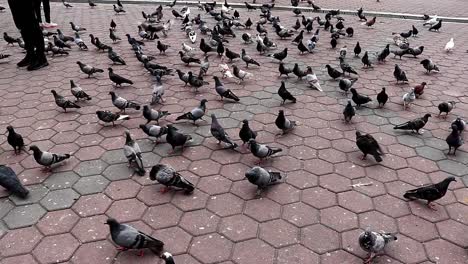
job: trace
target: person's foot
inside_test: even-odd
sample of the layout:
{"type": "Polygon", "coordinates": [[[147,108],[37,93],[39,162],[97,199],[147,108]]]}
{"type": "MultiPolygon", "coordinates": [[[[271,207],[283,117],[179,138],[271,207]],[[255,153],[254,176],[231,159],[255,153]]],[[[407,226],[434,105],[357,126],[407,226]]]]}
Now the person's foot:
{"type": "Polygon", "coordinates": [[[55,27],[59,26],[58,25],[58,24],[51,22],[46,22],[48,23],[44,23],[46,24],[48,28],[55,27]]]}
{"type": "Polygon", "coordinates": [[[17,64],[18,67],[25,67],[29,65],[30,65],[33,60],[33,55],[29,53],[27,53],[25,57],[19,62],[17,64]]]}
{"type": "Polygon", "coordinates": [[[31,63],[27,68],[28,71],[32,71],[40,69],[49,65],[45,56],[46,55],[42,55],[33,60],[31,63]]]}

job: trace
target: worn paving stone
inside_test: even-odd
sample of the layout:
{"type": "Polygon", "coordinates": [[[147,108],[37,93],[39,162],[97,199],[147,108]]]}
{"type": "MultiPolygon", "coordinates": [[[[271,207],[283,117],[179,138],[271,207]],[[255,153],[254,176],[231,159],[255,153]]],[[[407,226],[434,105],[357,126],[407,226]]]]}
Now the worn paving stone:
{"type": "Polygon", "coordinates": [[[26,228],[17,229],[11,231],[0,240],[1,255],[4,257],[12,256],[15,255],[26,254],[32,251],[34,247],[38,244],[42,237],[39,231],[34,227],[28,227],[26,228]]]}
{"type": "Polygon", "coordinates": [[[63,233],[70,232],[73,227],[78,221],[80,219],[78,215],[70,209],[64,209],[66,210],[61,210],[49,212],[38,222],[37,227],[44,235],[54,235],[63,233]]]}
{"type": "Polygon", "coordinates": [[[60,235],[48,236],[41,241],[36,247],[33,252],[33,255],[42,263],[58,263],[70,259],[72,255],[76,249],[79,245],[78,241],[70,234],[62,234],[60,235]]]}
{"type": "Polygon", "coordinates": [[[46,212],[44,208],[37,204],[33,204],[31,205],[17,206],[10,211],[3,219],[5,223],[8,227],[12,229],[25,227],[30,226],[37,223],[39,220],[46,212]]]}
{"type": "Polygon", "coordinates": [[[79,194],[72,189],[68,189],[56,190],[52,191],[45,196],[41,201],[41,205],[45,207],[48,211],[70,208],[76,200],[80,197],[79,194]]]}
{"type": "Polygon", "coordinates": [[[73,186],[74,191],[75,190],[82,195],[84,195],[98,193],[104,190],[109,183],[109,180],[99,175],[95,175],[97,176],[92,176],[80,178],[73,186]]]}

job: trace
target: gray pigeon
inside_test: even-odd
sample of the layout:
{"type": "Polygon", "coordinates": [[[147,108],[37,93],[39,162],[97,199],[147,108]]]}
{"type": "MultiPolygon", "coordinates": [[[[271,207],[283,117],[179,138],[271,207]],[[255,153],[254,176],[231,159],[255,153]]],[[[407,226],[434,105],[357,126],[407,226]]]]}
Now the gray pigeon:
{"type": "Polygon", "coordinates": [[[213,76],[213,78],[215,81],[215,89],[217,93],[221,96],[221,100],[224,98],[232,99],[232,100],[236,101],[236,102],[240,100],[231,90],[226,88],[222,82],[221,82],[217,76],[213,76]]]}
{"type": "Polygon", "coordinates": [[[167,111],[155,110],[151,109],[148,105],[144,105],[146,106],[143,106],[143,116],[147,121],[146,125],[147,124],[152,121],[156,121],[159,125],[159,119],[160,119],[171,114],[167,111]]]}
{"type": "Polygon", "coordinates": [[[165,186],[165,188],[161,189],[161,192],[164,193],[168,191],[170,187],[173,187],[184,190],[186,194],[192,193],[194,190],[194,185],[177,172],[174,168],[169,165],[162,164],[158,164],[153,166],[150,172],[150,179],[154,181],[155,180],[161,184],[165,186]]]}
{"type": "Polygon", "coordinates": [[[125,113],[125,109],[130,108],[132,108],[138,110],[140,109],[140,105],[134,102],[130,101],[127,100],[119,96],[114,92],[113,93],[112,91],[108,93],[111,95],[113,105],[125,113]]]}
{"type": "Polygon", "coordinates": [[[455,125],[456,125],[459,132],[461,133],[465,130],[466,124],[466,123],[462,118],[458,117],[452,122],[452,126],[455,125]]]}
{"type": "Polygon", "coordinates": [[[136,172],[141,176],[143,176],[146,172],[144,168],[142,157],[142,154],[138,144],[132,138],[129,131],[125,131],[126,139],[126,140],[125,144],[123,148],[124,154],[128,161],[130,166],[131,165],[133,161],[136,165],[136,172]]]}
{"type": "Polygon", "coordinates": [[[123,58],[118,55],[112,48],[108,48],[108,57],[113,63],[114,64],[126,65],[126,63],[123,58]]]}
{"type": "Polygon", "coordinates": [[[396,236],[390,233],[386,233],[382,231],[378,232],[371,231],[367,229],[362,233],[360,234],[359,239],[359,244],[362,249],[369,253],[367,257],[364,262],[365,264],[369,264],[377,254],[382,252],[387,244],[392,241],[397,240],[396,236]]]}
{"type": "Polygon", "coordinates": [[[190,120],[191,120],[195,123],[199,119],[203,120],[203,117],[206,111],[206,103],[209,102],[205,99],[202,99],[199,106],[184,114],[176,118],[176,121],[185,119],[190,120]]]}
{"type": "Polygon", "coordinates": [[[115,126],[115,123],[113,122],[120,120],[128,120],[131,118],[127,115],[122,115],[118,113],[114,113],[110,111],[106,110],[98,110],[97,112],[96,110],[96,114],[98,118],[98,119],[106,123],[108,123],[112,122],[113,126],[115,126]]]}
{"type": "Polygon", "coordinates": [[[15,172],[9,167],[4,165],[0,165],[0,185],[12,193],[22,198],[26,198],[28,195],[29,191],[22,185],[15,172]]]}
{"type": "Polygon", "coordinates": [[[70,80],[71,91],[72,95],[76,97],[76,101],[79,101],[80,99],[91,100],[91,97],[85,92],[84,91],[81,87],[75,84],[73,80],[70,80]]]}
{"type": "Polygon", "coordinates": [[[446,141],[449,147],[448,155],[452,154],[451,153],[452,148],[454,149],[453,152],[454,157],[456,155],[456,151],[459,147],[463,145],[463,143],[464,143],[457,125],[455,124],[451,124],[452,132],[447,136],[446,141]]]}
{"type": "Polygon", "coordinates": [[[272,172],[258,166],[256,166],[246,172],[245,175],[249,182],[257,186],[258,188],[257,195],[259,195],[261,191],[262,190],[266,188],[267,186],[278,183],[282,178],[281,174],[278,172],[272,172]]]}
{"type": "Polygon", "coordinates": [[[162,102],[164,101],[162,97],[163,97],[165,90],[163,85],[161,81],[161,77],[158,75],[157,74],[155,78],[155,82],[153,85],[152,97],[151,104],[153,105],[160,102],[161,100],[162,102]]]}
{"type": "Polygon", "coordinates": [[[248,142],[248,145],[251,152],[254,156],[260,158],[260,162],[265,158],[267,158],[273,155],[282,151],[282,149],[281,148],[277,148],[269,147],[269,146],[257,143],[255,139],[251,138],[248,142]]]}
{"type": "Polygon", "coordinates": [[[230,139],[229,135],[225,132],[224,128],[220,125],[215,115],[216,114],[211,114],[212,121],[210,130],[213,137],[217,139],[219,144],[222,142],[224,142],[230,145],[230,148],[236,148],[238,145],[230,139]]]}
{"type": "Polygon", "coordinates": [[[109,218],[106,223],[109,226],[112,239],[114,243],[120,246],[120,250],[136,249],[140,249],[139,255],[142,257],[143,253],[142,249],[148,248],[154,253],[159,256],[164,248],[164,244],[163,242],[148,235],[127,224],[122,224],[113,218],[109,218]]]}
{"type": "Polygon", "coordinates": [[[279,110],[279,113],[275,121],[276,126],[280,129],[282,130],[282,132],[283,136],[285,134],[293,129],[298,125],[298,122],[290,120],[287,118],[286,118],[283,110],[279,110]]]}
{"type": "Polygon", "coordinates": [[[50,166],[70,158],[72,156],[69,154],[59,154],[42,151],[35,145],[31,145],[29,149],[31,151],[33,151],[33,155],[35,160],[37,163],[50,169],[50,166]]]}
{"type": "Polygon", "coordinates": [[[55,90],[51,90],[52,95],[53,94],[55,101],[56,105],[62,108],[66,112],[67,112],[67,108],[81,108],[80,106],[73,102],[58,94],[55,90]]]}
{"type": "Polygon", "coordinates": [[[168,130],[167,127],[155,125],[145,124],[147,125],[141,124],[140,127],[143,131],[146,134],[151,137],[155,137],[156,139],[155,144],[159,138],[166,134],[167,134],[168,130]]]}
{"type": "Polygon", "coordinates": [[[184,145],[193,138],[189,135],[187,135],[177,132],[177,128],[171,125],[168,125],[168,132],[166,138],[167,144],[168,142],[171,146],[174,153],[175,148],[179,146],[183,147],[182,148],[183,150],[184,145]]]}

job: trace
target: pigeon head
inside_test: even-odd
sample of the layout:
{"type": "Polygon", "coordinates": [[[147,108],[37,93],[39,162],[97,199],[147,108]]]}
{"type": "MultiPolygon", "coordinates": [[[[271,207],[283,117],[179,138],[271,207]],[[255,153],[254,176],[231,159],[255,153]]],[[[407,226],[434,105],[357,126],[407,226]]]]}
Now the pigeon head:
{"type": "Polygon", "coordinates": [[[13,127],[9,125],[10,126],[6,126],[8,127],[6,128],[8,132],[14,132],[14,128],[13,127]]]}
{"type": "Polygon", "coordinates": [[[109,66],[108,70],[111,74],[113,71],[114,70],[110,67],[109,66]]]}
{"type": "Polygon", "coordinates": [[[454,101],[449,101],[447,102],[453,106],[455,106],[456,102],[454,101]]]}
{"type": "Polygon", "coordinates": [[[143,131],[146,127],[146,125],[144,124],[140,124],[139,126],[143,131]]]}
{"type": "Polygon", "coordinates": [[[202,99],[200,103],[201,105],[205,105],[208,101],[207,99],[202,99]]]}
{"type": "Polygon", "coordinates": [[[162,164],[158,164],[153,166],[150,172],[149,178],[154,181],[155,179],[156,181],[156,176],[158,172],[166,166],[167,165],[162,164]]]}
{"type": "Polygon", "coordinates": [[[363,136],[362,135],[360,131],[356,131],[355,135],[356,133],[356,138],[363,136]]]}
{"type": "Polygon", "coordinates": [[[457,181],[454,176],[449,176],[451,177],[446,177],[448,178],[444,179],[444,181],[449,183],[453,181],[457,182],[457,181]]]}
{"type": "Polygon", "coordinates": [[[349,100],[347,101],[349,106],[351,103],[351,99],[347,99],[349,100]]]}
{"type": "Polygon", "coordinates": [[[326,66],[327,69],[330,69],[331,67],[328,63],[326,66]]]}
{"type": "Polygon", "coordinates": [[[252,138],[250,138],[248,142],[249,146],[251,144],[256,144],[256,140],[252,138]]]}
{"type": "Polygon", "coordinates": [[[167,126],[168,130],[171,131],[177,131],[178,129],[172,125],[170,124],[168,125],[167,126]]]}
{"type": "Polygon", "coordinates": [[[82,65],[82,62],[79,61],[75,62],[79,65],[82,65]]]}
{"type": "Polygon", "coordinates": [[[179,55],[182,57],[184,54],[182,51],[179,51],[179,55]]]}
{"type": "Polygon", "coordinates": [[[58,93],[54,90],[51,90],[51,92],[55,97],[57,94],[58,93]]]}
{"type": "Polygon", "coordinates": [[[247,119],[245,119],[241,122],[245,125],[248,125],[249,123],[247,119]]]}
{"type": "Polygon", "coordinates": [[[115,92],[111,91],[110,90],[109,95],[111,95],[113,99],[116,95],[115,92]]]}
{"type": "Polygon", "coordinates": [[[354,96],[355,94],[356,96],[357,92],[355,88],[351,88],[350,91],[354,96]]]}
{"type": "Polygon", "coordinates": [[[385,93],[386,89],[385,87],[384,87],[382,87],[382,91],[384,91],[385,93]]]}
{"type": "Polygon", "coordinates": [[[37,152],[41,150],[35,145],[31,145],[29,149],[30,151],[37,152]]]}
{"type": "Polygon", "coordinates": [[[108,218],[105,224],[110,226],[111,228],[114,227],[118,226],[120,224],[116,219],[112,218],[108,218]]]}
{"type": "Polygon", "coordinates": [[[284,110],[279,110],[279,115],[284,115],[284,110]]]}
{"type": "Polygon", "coordinates": [[[426,82],[422,82],[421,84],[422,86],[426,86],[428,84],[426,82]]]}

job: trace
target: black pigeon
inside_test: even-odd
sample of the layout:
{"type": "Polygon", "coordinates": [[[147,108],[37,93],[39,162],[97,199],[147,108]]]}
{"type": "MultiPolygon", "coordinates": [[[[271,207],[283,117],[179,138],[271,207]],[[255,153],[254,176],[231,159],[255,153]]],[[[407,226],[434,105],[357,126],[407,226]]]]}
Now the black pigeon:
{"type": "Polygon", "coordinates": [[[165,186],[165,188],[161,189],[161,193],[167,192],[170,188],[174,188],[184,190],[185,194],[189,194],[193,192],[195,188],[194,185],[177,172],[174,168],[169,165],[161,164],[161,163],[152,167],[149,178],[154,181],[156,180],[159,183],[165,186]]]}
{"type": "Polygon", "coordinates": [[[201,64],[201,63],[200,59],[194,58],[189,56],[185,54],[181,51],[179,51],[180,58],[182,62],[186,63],[186,65],[189,65],[191,63],[201,64]]]}
{"type": "Polygon", "coordinates": [[[164,44],[160,41],[157,41],[157,48],[160,52],[161,53],[165,53],[166,51],[170,46],[171,45],[164,44]]]}
{"type": "Polygon", "coordinates": [[[145,134],[146,134],[150,137],[155,137],[156,139],[155,143],[164,135],[166,135],[168,130],[167,127],[163,126],[147,124],[141,124],[139,126],[145,134]]]}
{"type": "Polygon", "coordinates": [[[439,112],[439,117],[442,113],[446,113],[445,118],[447,117],[449,112],[451,112],[455,106],[456,103],[453,101],[447,101],[449,102],[444,102],[439,104],[438,106],[439,112]]]}
{"type": "Polygon", "coordinates": [[[43,151],[42,151],[35,145],[31,145],[29,149],[31,151],[33,151],[33,156],[36,162],[40,165],[44,166],[48,168],[54,164],[58,163],[70,158],[72,156],[69,154],[59,154],[43,151]]]}
{"type": "Polygon", "coordinates": [[[371,102],[372,100],[370,97],[361,95],[357,92],[355,88],[351,88],[350,90],[352,94],[352,99],[355,104],[359,107],[364,104],[371,102]]]}
{"type": "Polygon", "coordinates": [[[204,52],[205,56],[208,52],[212,52],[216,50],[215,49],[207,44],[206,43],[204,39],[203,38],[200,40],[200,44],[199,46],[200,50],[204,52]]]}
{"type": "Polygon", "coordinates": [[[176,147],[180,146],[183,148],[186,143],[192,139],[191,135],[187,135],[177,132],[178,130],[177,128],[171,125],[168,125],[167,128],[168,128],[168,132],[166,138],[167,143],[171,145],[172,146],[172,150],[174,151],[176,147]]]}
{"type": "Polygon", "coordinates": [[[178,69],[176,69],[176,71],[180,80],[182,80],[185,84],[186,87],[187,83],[189,83],[189,75],[190,74],[186,73],[183,72],[178,69]]]}
{"type": "Polygon", "coordinates": [[[355,116],[355,110],[351,103],[351,101],[352,100],[348,99],[348,102],[343,111],[344,121],[347,123],[351,122],[352,117],[355,116]]]}
{"type": "MultiPolygon", "coordinates": [[[[241,58],[246,64],[247,69],[250,63],[251,64],[255,65],[260,66],[260,64],[252,58],[246,53],[245,49],[242,49],[241,54],[241,58]]],[[[227,54],[227,49],[226,52],[227,54]]]]}
{"type": "Polygon", "coordinates": [[[5,32],[4,31],[3,36],[4,40],[6,41],[8,45],[13,45],[14,47],[14,43],[17,43],[18,42],[17,39],[14,38],[10,36],[5,32]]]}
{"type": "Polygon", "coordinates": [[[429,30],[430,31],[434,30],[435,31],[439,31],[442,25],[442,19],[438,19],[440,20],[435,24],[430,27],[429,30]]]}
{"type": "Polygon", "coordinates": [[[359,56],[362,50],[359,42],[357,42],[355,47],[354,48],[354,53],[356,57],[360,57],[359,56]]]}
{"type": "Polygon", "coordinates": [[[279,60],[281,63],[287,56],[288,48],[286,48],[280,52],[267,55],[269,56],[267,57],[273,57],[275,59],[279,60]]]}
{"type": "Polygon", "coordinates": [[[368,52],[366,51],[363,56],[361,60],[362,64],[363,62],[364,67],[368,68],[372,67],[372,64],[370,60],[369,59],[368,52]]]}
{"type": "Polygon", "coordinates": [[[260,195],[261,191],[268,187],[269,186],[278,183],[282,178],[281,174],[280,172],[276,172],[268,171],[262,167],[256,166],[246,171],[245,175],[248,181],[258,187],[257,194],[258,195],[260,195]]]}
{"type": "Polygon", "coordinates": [[[4,165],[0,165],[0,186],[1,186],[13,194],[18,196],[24,199],[28,196],[29,192],[29,190],[24,187],[18,178],[15,172],[9,167],[4,165]]]}
{"type": "Polygon", "coordinates": [[[109,67],[108,69],[109,75],[109,79],[118,86],[120,86],[123,84],[128,84],[132,85],[133,83],[132,81],[119,75],[115,73],[114,73],[113,69],[109,67]]]}
{"type": "Polygon", "coordinates": [[[452,122],[451,126],[455,125],[456,126],[458,131],[461,133],[465,130],[466,124],[466,123],[462,118],[458,117],[452,122]]]}
{"type": "Polygon", "coordinates": [[[55,35],[53,37],[54,41],[54,45],[58,47],[63,49],[66,48],[71,49],[71,46],[60,39],[55,35]]]}
{"type": "Polygon", "coordinates": [[[427,206],[432,209],[436,210],[432,202],[442,198],[446,193],[449,186],[452,181],[456,181],[455,177],[451,176],[446,178],[442,181],[436,184],[428,185],[415,189],[406,191],[404,197],[411,200],[418,199],[427,201],[427,206]]]}
{"type": "Polygon", "coordinates": [[[379,62],[385,62],[385,60],[388,56],[389,54],[390,56],[390,46],[388,43],[385,48],[378,54],[377,58],[379,62]]]}
{"type": "Polygon", "coordinates": [[[144,233],[129,225],[120,223],[116,220],[112,218],[108,218],[106,224],[109,225],[112,241],[119,246],[124,250],[131,249],[140,249],[139,255],[142,257],[143,253],[142,249],[149,248],[155,255],[159,256],[163,250],[164,244],[163,242],[144,233]]]}
{"type": "Polygon", "coordinates": [[[113,105],[122,111],[125,112],[125,109],[130,108],[132,108],[136,110],[139,110],[141,106],[138,104],[134,102],[127,100],[122,97],[118,96],[115,92],[112,91],[108,93],[112,96],[111,97],[113,105]]]}
{"type": "Polygon", "coordinates": [[[210,84],[208,82],[204,81],[202,75],[202,70],[198,76],[194,75],[193,74],[190,70],[188,73],[188,82],[190,85],[190,86],[194,87],[197,92],[199,88],[206,84],[210,84]]]}
{"type": "Polygon", "coordinates": [[[296,62],[293,69],[293,73],[299,78],[297,79],[302,79],[304,77],[308,75],[308,71],[305,71],[299,68],[299,66],[296,62]]]}
{"type": "Polygon", "coordinates": [[[14,151],[15,154],[19,154],[24,147],[25,146],[23,137],[18,133],[17,134],[12,126],[7,126],[7,130],[8,134],[7,139],[8,144],[13,147],[14,151]]]}
{"type": "Polygon", "coordinates": [[[127,115],[122,115],[118,113],[114,113],[110,111],[106,110],[105,111],[101,110],[97,110],[99,111],[96,111],[96,116],[97,114],[98,119],[106,123],[112,123],[113,126],[115,126],[115,121],[124,120],[128,120],[131,118],[127,115]]]}
{"type": "MultiPolygon", "coordinates": [[[[301,28],[301,24],[299,20],[300,19],[296,19],[296,22],[294,26],[292,26],[293,29],[297,31],[297,30],[301,28]]],[[[300,31],[303,32],[303,31],[304,30],[300,31]]]]}
{"type": "Polygon", "coordinates": [[[76,101],[78,101],[82,99],[87,100],[91,100],[91,97],[79,86],[75,84],[73,80],[70,80],[71,92],[74,97],[75,95],[76,101]]]}
{"type": "Polygon", "coordinates": [[[352,27],[348,27],[345,31],[348,37],[353,37],[354,35],[354,29],[352,27]]]}
{"type": "Polygon", "coordinates": [[[363,9],[362,7],[357,10],[357,14],[359,18],[359,21],[367,21],[367,19],[363,13],[363,9]]]}
{"type": "Polygon", "coordinates": [[[304,30],[301,30],[299,34],[293,39],[292,43],[295,44],[300,44],[298,43],[302,42],[303,38],[304,30]]]}
{"type": "Polygon", "coordinates": [[[285,86],[285,82],[283,81],[281,81],[281,85],[279,89],[278,90],[278,94],[282,99],[283,100],[281,104],[283,104],[288,100],[292,101],[292,103],[296,103],[296,98],[287,90],[285,86]]]}
{"type": "Polygon", "coordinates": [[[432,72],[430,71],[434,71],[439,72],[439,69],[437,65],[433,63],[431,59],[425,59],[420,62],[423,66],[425,70],[426,68],[426,73],[428,74],[432,72]]]}
{"type": "Polygon", "coordinates": [[[399,65],[395,64],[395,68],[393,74],[396,80],[397,80],[397,85],[400,82],[408,82],[408,80],[405,71],[400,68],[399,65]]]}
{"type": "Polygon", "coordinates": [[[331,38],[330,44],[333,50],[334,49],[335,49],[338,43],[337,42],[336,38],[331,38]]]}
{"type": "Polygon", "coordinates": [[[354,84],[358,79],[356,78],[350,79],[344,78],[339,81],[339,88],[347,94],[347,93],[349,90],[354,84]]]}
{"type": "Polygon", "coordinates": [[[452,132],[450,133],[446,139],[446,141],[449,147],[448,155],[452,154],[451,153],[452,148],[454,149],[453,152],[454,157],[456,155],[456,151],[459,147],[463,145],[463,140],[461,136],[461,132],[459,130],[457,125],[455,124],[451,124],[452,132]]]}
{"type": "Polygon", "coordinates": [[[304,45],[302,41],[298,43],[297,47],[301,54],[304,54],[302,53],[306,52],[310,53],[309,49],[304,45]]]}
{"type": "Polygon", "coordinates": [[[377,100],[379,104],[379,107],[383,107],[386,103],[387,102],[389,97],[388,96],[386,93],[386,89],[384,86],[381,91],[377,96],[377,100]]]}
{"type": "Polygon", "coordinates": [[[422,54],[424,50],[424,46],[418,46],[420,47],[412,48],[408,48],[407,51],[408,49],[407,53],[413,55],[415,59],[418,55],[422,54]]]}
{"type": "Polygon", "coordinates": [[[168,116],[171,114],[167,111],[157,110],[151,109],[148,105],[144,105],[143,108],[143,117],[147,120],[146,124],[150,123],[152,121],[156,121],[158,125],[159,124],[159,120],[164,117],[167,116],[168,116]]]}
{"type": "Polygon", "coordinates": [[[255,139],[251,138],[248,142],[249,149],[254,156],[259,158],[261,163],[262,160],[282,151],[282,149],[280,148],[276,148],[261,144],[257,143],[255,139]]]}
{"type": "Polygon", "coordinates": [[[249,17],[245,24],[246,28],[246,29],[250,29],[250,28],[253,24],[253,23],[249,17]]]}
{"type": "Polygon", "coordinates": [[[144,168],[141,150],[138,144],[135,140],[133,140],[129,131],[125,131],[126,140],[123,148],[124,154],[127,159],[129,166],[133,163],[136,165],[136,171],[138,175],[143,176],[146,172],[144,168]]]}
{"type": "Polygon", "coordinates": [[[373,136],[369,134],[362,135],[359,131],[356,131],[356,144],[358,147],[363,153],[362,161],[363,160],[364,160],[368,154],[372,155],[378,163],[382,161],[381,155],[383,155],[383,151],[381,150],[380,146],[373,136]]]}
{"type": "Polygon", "coordinates": [[[417,36],[419,32],[415,26],[413,24],[412,26],[412,31],[413,37],[416,37],[417,36]]]}
{"type": "Polygon", "coordinates": [[[229,60],[229,62],[231,62],[235,59],[240,58],[240,55],[239,54],[232,51],[228,48],[227,47],[225,51],[225,55],[229,60]]]}
{"type": "Polygon", "coordinates": [[[206,103],[209,102],[205,99],[203,99],[200,101],[200,105],[191,110],[191,111],[177,117],[176,120],[176,121],[180,120],[184,120],[184,119],[193,121],[195,123],[199,119],[203,120],[203,117],[206,111],[206,103]]]}
{"type": "Polygon", "coordinates": [[[87,65],[79,61],[77,61],[77,63],[79,66],[81,71],[89,76],[88,77],[88,78],[95,73],[100,73],[104,72],[104,70],[87,65]]]}
{"type": "Polygon", "coordinates": [[[110,28],[114,30],[115,30],[116,26],[117,26],[113,19],[112,19],[110,23],[110,28]]]}
{"type": "Polygon", "coordinates": [[[234,142],[231,139],[224,129],[219,123],[217,119],[215,114],[211,114],[212,121],[210,129],[210,131],[213,136],[217,141],[218,139],[218,145],[222,142],[226,143],[230,146],[228,147],[233,149],[237,147],[238,145],[234,142]]]}
{"type": "Polygon", "coordinates": [[[328,75],[333,79],[335,80],[336,79],[342,76],[343,75],[342,73],[331,66],[327,64],[326,66],[328,75]]]}
{"type": "Polygon", "coordinates": [[[410,130],[419,134],[419,130],[423,128],[426,124],[428,121],[429,117],[433,116],[430,114],[425,114],[423,117],[414,119],[399,125],[397,125],[392,129],[403,130],[410,130]]]}
{"type": "Polygon", "coordinates": [[[213,78],[215,81],[215,89],[219,96],[220,94],[221,98],[221,101],[223,98],[227,98],[233,100],[237,102],[241,100],[229,89],[228,90],[217,76],[213,76],[213,78]]]}
{"type": "Polygon", "coordinates": [[[347,63],[346,63],[344,58],[342,57],[338,58],[340,59],[340,68],[341,68],[343,72],[343,76],[347,71],[350,75],[352,73],[358,75],[358,74],[354,69],[354,68],[347,63]]]}
{"type": "Polygon", "coordinates": [[[386,233],[383,231],[377,232],[371,231],[367,228],[365,232],[361,233],[358,239],[359,244],[361,248],[365,251],[369,253],[367,257],[364,262],[364,264],[370,264],[377,254],[381,253],[384,249],[386,245],[392,241],[397,240],[396,236],[390,233],[386,233]]]}
{"type": "Polygon", "coordinates": [[[298,125],[298,122],[291,120],[290,120],[287,118],[286,117],[283,110],[279,110],[278,116],[277,117],[275,121],[275,125],[281,130],[283,135],[287,133],[293,129],[298,125]]]}
{"type": "Polygon", "coordinates": [[[53,94],[55,101],[56,105],[62,108],[66,112],[67,112],[67,108],[80,108],[82,107],[73,102],[58,94],[55,90],[51,90],[52,95],[53,94]]]}
{"type": "Polygon", "coordinates": [[[245,5],[248,11],[255,10],[256,10],[256,7],[249,4],[250,3],[244,2],[245,5]]]}
{"type": "Polygon", "coordinates": [[[221,40],[220,42],[218,42],[217,46],[216,51],[218,55],[218,56],[222,56],[224,54],[225,50],[224,44],[223,44],[221,40]]]}
{"type": "Polygon", "coordinates": [[[116,64],[126,65],[125,61],[111,48],[109,48],[108,51],[108,57],[114,64],[118,63],[116,64]]]}
{"type": "Polygon", "coordinates": [[[293,73],[293,68],[290,68],[286,67],[284,63],[280,62],[279,67],[280,78],[282,75],[286,75],[289,79],[289,74],[292,73],[293,73]]]}
{"type": "Polygon", "coordinates": [[[240,138],[243,142],[243,144],[247,143],[250,139],[254,139],[257,137],[257,133],[250,128],[248,120],[244,119],[242,122],[243,124],[239,132],[239,136],[240,138]]]}

